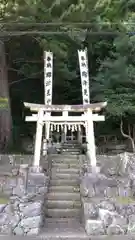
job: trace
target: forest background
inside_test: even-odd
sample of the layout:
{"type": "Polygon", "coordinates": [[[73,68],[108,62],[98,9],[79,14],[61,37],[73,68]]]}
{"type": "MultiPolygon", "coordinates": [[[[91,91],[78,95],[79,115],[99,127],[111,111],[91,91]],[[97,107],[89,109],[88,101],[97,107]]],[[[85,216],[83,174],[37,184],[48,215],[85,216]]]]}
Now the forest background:
{"type": "Polygon", "coordinates": [[[1,0],[0,3],[0,102],[0,152],[6,152],[11,150],[20,151],[22,144],[22,139],[32,138],[35,133],[35,124],[25,123],[25,116],[30,113],[24,108],[23,102],[44,103],[44,93],[43,89],[44,79],[44,69],[43,52],[49,50],[53,52],[54,56],[53,97],[53,104],[82,104],[81,84],[77,52],[78,49],[83,49],[87,47],[88,51],[90,82],[90,90],[91,102],[107,101],[108,105],[105,111],[106,119],[105,123],[101,123],[95,124],[96,137],[97,141],[101,135],[106,136],[111,135],[115,136],[121,141],[123,137],[129,139],[131,143],[133,152],[135,150],[135,146],[134,142],[135,138],[135,0],[45,0],[1,0]]]}

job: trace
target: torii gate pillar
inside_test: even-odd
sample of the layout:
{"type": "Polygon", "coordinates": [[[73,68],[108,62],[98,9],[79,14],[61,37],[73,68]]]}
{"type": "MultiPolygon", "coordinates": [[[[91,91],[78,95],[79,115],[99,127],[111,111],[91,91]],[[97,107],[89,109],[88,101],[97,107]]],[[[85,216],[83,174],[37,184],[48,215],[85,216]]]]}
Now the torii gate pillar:
{"type": "Polygon", "coordinates": [[[41,148],[42,142],[43,125],[43,120],[44,112],[41,108],[38,112],[38,118],[37,122],[36,135],[35,142],[34,155],[34,159],[33,166],[35,167],[39,167],[40,163],[41,148]]]}
{"type": "MultiPolygon", "coordinates": [[[[66,126],[64,124],[64,127],[62,135],[62,142],[66,142],[66,137],[67,133],[66,130],[66,126]]],[[[65,110],[62,112],[62,116],[66,118],[67,116],[68,118],[68,112],[69,111],[65,110]]]]}
{"type": "Polygon", "coordinates": [[[87,113],[87,121],[86,132],[87,146],[88,162],[89,160],[88,166],[92,169],[88,169],[93,171],[91,172],[97,172],[97,167],[96,162],[97,164],[96,157],[96,148],[95,141],[94,128],[94,124],[92,118],[92,110],[90,109],[88,109],[86,115],[87,113]]]}

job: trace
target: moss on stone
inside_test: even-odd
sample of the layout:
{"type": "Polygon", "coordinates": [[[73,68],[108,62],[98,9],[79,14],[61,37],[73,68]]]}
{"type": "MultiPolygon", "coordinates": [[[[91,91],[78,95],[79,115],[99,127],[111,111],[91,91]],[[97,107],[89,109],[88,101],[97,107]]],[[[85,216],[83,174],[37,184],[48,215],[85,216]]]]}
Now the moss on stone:
{"type": "Polygon", "coordinates": [[[5,197],[0,197],[0,204],[7,204],[9,201],[9,199],[5,197]]]}
{"type": "Polygon", "coordinates": [[[8,195],[6,195],[2,192],[0,192],[0,204],[5,204],[9,203],[9,199],[10,200],[8,195]]]}
{"type": "Polygon", "coordinates": [[[127,196],[123,197],[118,197],[116,198],[116,202],[120,203],[121,204],[130,204],[135,203],[135,199],[131,197],[125,197],[127,196]]]}

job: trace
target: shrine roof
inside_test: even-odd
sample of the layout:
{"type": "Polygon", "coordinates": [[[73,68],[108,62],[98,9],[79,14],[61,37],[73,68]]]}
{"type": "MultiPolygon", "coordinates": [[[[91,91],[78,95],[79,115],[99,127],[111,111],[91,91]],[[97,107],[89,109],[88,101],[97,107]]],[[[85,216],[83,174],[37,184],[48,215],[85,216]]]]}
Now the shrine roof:
{"type": "Polygon", "coordinates": [[[92,104],[80,105],[48,105],[40,104],[30,103],[24,102],[24,106],[28,108],[30,108],[31,111],[35,111],[36,112],[40,110],[41,109],[42,109],[47,112],[54,112],[52,111],[57,112],[65,111],[74,112],[83,112],[88,110],[89,109],[90,109],[97,112],[101,110],[101,109],[106,107],[107,106],[107,102],[91,103],[92,104]]]}

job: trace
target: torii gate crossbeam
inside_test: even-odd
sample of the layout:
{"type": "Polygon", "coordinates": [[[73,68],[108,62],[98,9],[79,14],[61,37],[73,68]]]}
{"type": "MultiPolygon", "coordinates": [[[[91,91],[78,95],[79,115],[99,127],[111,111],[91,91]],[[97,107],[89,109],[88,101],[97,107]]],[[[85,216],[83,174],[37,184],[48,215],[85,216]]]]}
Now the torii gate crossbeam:
{"type": "Polygon", "coordinates": [[[98,116],[97,114],[93,114],[93,111],[99,111],[108,104],[105,102],[101,103],[92,104],[84,105],[70,105],[64,106],[66,105],[44,105],[27,103],[23,104],[32,111],[38,112],[38,114],[34,114],[33,116],[26,117],[26,121],[32,121],[37,122],[36,138],[35,145],[34,160],[33,165],[35,166],[39,166],[40,162],[41,146],[42,142],[42,138],[43,124],[49,122],[79,122],[84,122],[86,126],[87,143],[88,155],[90,161],[89,164],[94,172],[96,169],[96,150],[95,143],[94,130],[93,121],[104,121],[104,116],[98,116]],[[47,112],[61,112],[64,114],[61,116],[48,116],[44,114],[47,112]],[[81,116],[68,116],[68,112],[83,112],[85,113],[81,116]]]}

